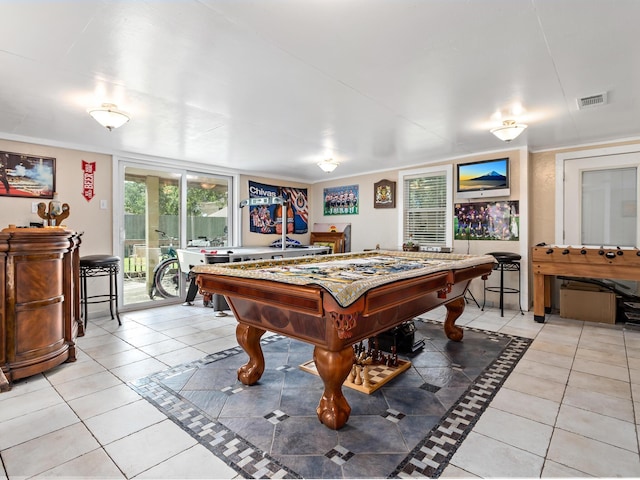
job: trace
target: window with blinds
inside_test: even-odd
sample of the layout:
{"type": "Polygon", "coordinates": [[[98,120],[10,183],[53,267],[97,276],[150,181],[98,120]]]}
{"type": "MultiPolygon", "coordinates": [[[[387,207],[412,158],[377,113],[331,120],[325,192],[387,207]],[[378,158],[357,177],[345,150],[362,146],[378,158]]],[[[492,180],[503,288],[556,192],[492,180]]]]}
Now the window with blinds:
{"type": "Polygon", "coordinates": [[[410,241],[425,246],[449,246],[451,236],[448,231],[450,223],[451,195],[452,194],[450,169],[440,169],[403,176],[403,215],[402,236],[403,244],[410,241]]]}

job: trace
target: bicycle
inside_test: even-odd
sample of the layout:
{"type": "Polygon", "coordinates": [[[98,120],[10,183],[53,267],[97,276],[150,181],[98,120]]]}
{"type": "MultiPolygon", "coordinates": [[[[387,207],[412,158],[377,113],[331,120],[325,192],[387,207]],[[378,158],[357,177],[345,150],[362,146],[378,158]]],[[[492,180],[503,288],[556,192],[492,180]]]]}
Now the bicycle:
{"type": "Polygon", "coordinates": [[[149,296],[152,301],[157,294],[164,298],[178,297],[180,293],[180,276],[181,272],[179,262],[177,256],[177,252],[173,246],[173,238],[170,238],[165,232],[158,230],[154,230],[164,239],[170,239],[170,244],[166,253],[167,254],[163,254],[163,260],[154,268],[153,275],[153,280],[149,289],[149,296]]]}

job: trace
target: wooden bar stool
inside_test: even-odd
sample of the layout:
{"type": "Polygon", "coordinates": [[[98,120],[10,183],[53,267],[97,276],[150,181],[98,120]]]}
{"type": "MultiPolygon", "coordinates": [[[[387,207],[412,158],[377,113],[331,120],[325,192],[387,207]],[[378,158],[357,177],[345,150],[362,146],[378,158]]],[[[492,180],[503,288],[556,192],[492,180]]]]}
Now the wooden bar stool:
{"type": "Polygon", "coordinates": [[[88,304],[103,303],[108,302],[112,319],[117,318],[119,325],[122,325],[119,315],[118,308],[118,300],[117,277],[119,269],[120,258],[116,256],[104,255],[88,255],[80,258],[81,299],[83,310],[84,324],[86,329],[88,317],[87,310],[88,304]],[[87,290],[87,278],[105,277],[109,276],[109,294],[104,294],[88,295],[87,290]]]}

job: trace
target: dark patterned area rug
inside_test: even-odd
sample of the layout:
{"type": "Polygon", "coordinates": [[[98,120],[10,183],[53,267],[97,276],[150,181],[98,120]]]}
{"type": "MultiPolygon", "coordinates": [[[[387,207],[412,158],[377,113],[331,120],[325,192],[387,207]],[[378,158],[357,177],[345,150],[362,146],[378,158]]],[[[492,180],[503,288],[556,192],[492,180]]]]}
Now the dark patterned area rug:
{"type": "Polygon", "coordinates": [[[131,383],[132,387],[207,448],[246,478],[369,478],[438,477],[531,343],[530,339],[465,328],[463,342],[451,342],[444,335],[442,322],[416,319],[416,334],[425,339],[425,347],[414,355],[401,357],[412,362],[411,368],[369,395],[344,387],[343,392],[352,409],[348,423],[338,431],[330,430],[319,422],[315,410],[323,390],[321,378],[298,368],[312,358],[313,346],[277,335],[267,337],[262,343],[266,365],[265,372],[257,385],[246,387],[236,380],[236,369],[248,361],[246,353],[239,347],[208,356],[200,360],[169,369],[131,383]]]}

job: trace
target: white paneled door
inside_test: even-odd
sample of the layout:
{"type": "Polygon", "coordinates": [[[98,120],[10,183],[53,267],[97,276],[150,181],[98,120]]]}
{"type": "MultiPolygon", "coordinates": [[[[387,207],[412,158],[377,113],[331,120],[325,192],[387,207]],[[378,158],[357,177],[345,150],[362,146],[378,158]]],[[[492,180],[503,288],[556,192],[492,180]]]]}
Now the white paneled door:
{"type": "Polygon", "coordinates": [[[580,245],[634,247],[638,246],[638,225],[637,216],[638,194],[638,168],[640,164],[640,153],[630,153],[564,160],[564,226],[560,243],[570,245],[580,245]]]}

